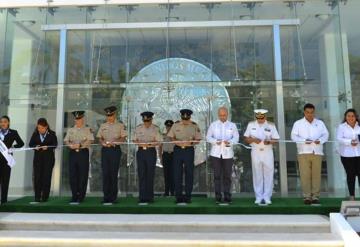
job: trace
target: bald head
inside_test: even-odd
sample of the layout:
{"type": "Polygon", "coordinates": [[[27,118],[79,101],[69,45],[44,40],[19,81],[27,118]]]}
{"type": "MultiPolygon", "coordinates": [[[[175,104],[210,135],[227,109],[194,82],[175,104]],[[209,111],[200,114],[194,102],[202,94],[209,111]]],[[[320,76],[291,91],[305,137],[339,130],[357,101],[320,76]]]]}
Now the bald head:
{"type": "Polygon", "coordinates": [[[223,122],[227,121],[228,117],[228,109],[225,107],[220,107],[218,110],[218,116],[219,120],[223,122]]]}

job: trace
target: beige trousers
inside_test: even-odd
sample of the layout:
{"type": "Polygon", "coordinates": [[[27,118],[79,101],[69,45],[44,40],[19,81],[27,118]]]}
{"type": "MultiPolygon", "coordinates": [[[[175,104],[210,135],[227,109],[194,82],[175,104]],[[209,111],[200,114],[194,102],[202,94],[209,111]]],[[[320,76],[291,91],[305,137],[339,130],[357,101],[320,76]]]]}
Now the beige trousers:
{"type": "Polygon", "coordinates": [[[309,199],[319,198],[320,194],[321,178],[321,172],[322,156],[314,154],[299,154],[298,157],[301,185],[302,189],[304,198],[311,198],[309,199]]]}

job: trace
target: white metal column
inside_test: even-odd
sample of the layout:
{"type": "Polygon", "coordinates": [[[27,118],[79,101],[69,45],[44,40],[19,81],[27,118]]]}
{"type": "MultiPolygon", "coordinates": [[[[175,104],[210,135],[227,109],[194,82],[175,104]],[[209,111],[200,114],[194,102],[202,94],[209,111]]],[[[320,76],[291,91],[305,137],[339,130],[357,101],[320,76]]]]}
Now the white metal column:
{"type": "MultiPolygon", "coordinates": [[[[273,45],[274,67],[274,71],[276,91],[277,115],[277,125],[281,139],[286,139],[285,133],[284,102],[283,84],[282,77],[281,48],[280,25],[274,23],[273,28],[273,45]]],[[[285,197],[288,193],[287,168],[286,155],[286,142],[279,142],[279,161],[280,177],[281,195],[285,197]]]]}
{"type": "MultiPolygon", "coordinates": [[[[60,30],[60,42],[59,53],[58,76],[57,94],[56,125],[56,130],[58,141],[58,145],[63,146],[64,128],[64,87],[66,76],[66,55],[67,35],[67,31],[65,28],[60,30]]],[[[60,195],[61,191],[61,185],[63,153],[63,147],[56,149],[56,160],[53,173],[54,177],[53,182],[53,191],[55,195],[60,195]]]]}

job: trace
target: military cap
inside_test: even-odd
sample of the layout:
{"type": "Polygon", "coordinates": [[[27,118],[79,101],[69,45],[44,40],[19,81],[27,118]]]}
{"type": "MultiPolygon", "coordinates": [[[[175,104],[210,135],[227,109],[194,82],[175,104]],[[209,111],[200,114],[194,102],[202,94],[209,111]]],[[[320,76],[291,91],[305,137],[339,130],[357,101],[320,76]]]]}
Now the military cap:
{"type": "Polygon", "coordinates": [[[146,112],[142,112],[140,115],[142,116],[142,119],[146,121],[147,120],[151,120],[154,114],[153,112],[145,111],[146,112]]]}
{"type": "Polygon", "coordinates": [[[269,111],[265,109],[255,109],[254,112],[256,115],[263,115],[267,113],[269,111]]]}
{"type": "Polygon", "coordinates": [[[72,113],[75,118],[76,119],[80,119],[84,117],[85,113],[85,111],[73,111],[72,113]]]}
{"type": "Polygon", "coordinates": [[[104,110],[107,116],[111,116],[112,115],[117,111],[117,107],[113,106],[109,106],[109,107],[104,108],[104,110]]]}
{"type": "Polygon", "coordinates": [[[166,120],[164,123],[165,126],[171,127],[174,123],[172,120],[166,120]]]}
{"type": "Polygon", "coordinates": [[[181,115],[186,116],[191,116],[193,112],[192,110],[188,109],[181,109],[180,112],[181,115]]]}

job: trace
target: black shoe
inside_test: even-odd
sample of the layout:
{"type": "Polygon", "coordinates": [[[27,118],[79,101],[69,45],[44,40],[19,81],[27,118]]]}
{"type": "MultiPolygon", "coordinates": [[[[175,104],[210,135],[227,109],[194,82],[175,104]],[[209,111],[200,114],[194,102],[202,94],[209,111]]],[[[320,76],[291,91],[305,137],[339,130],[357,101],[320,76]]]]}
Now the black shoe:
{"type": "Polygon", "coordinates": [[[191,198],[185,198],[184,202],[188,204],[192,203],[191,198]]]}
{"type": "Polygon", "coordinates": [[[177,197],[175,203],[177,204],[184,203],[184,201],[182,197],[177,197]]]}
{"type": "Polygon", "coordinates": [[[217,197],[215,200],[216,204],[221,204],[222,202],[222,198],[221,197],[217,197]]]}
{"type": "Polygon", "coordinates": [[[230,198],[226,198],[225,197],[224,202],[230,204],[232,203],[232,199],[230,198]]]}
{"type": "Polygon", "coordinates": [[[304,200],[304,204],[307,205],[311,205],[312,201],[310,198],[305,198],[304,200]]]}
{"type": "Polygon", "coordinates": [[[311,200],[311,204],[318,205],[320,204],[320,202],[318,198],[315,198],[311,200]]]}

